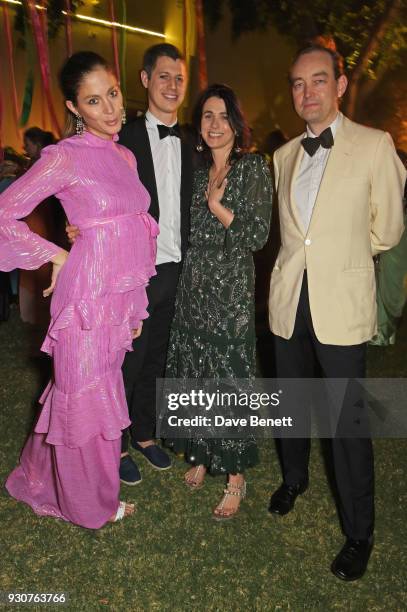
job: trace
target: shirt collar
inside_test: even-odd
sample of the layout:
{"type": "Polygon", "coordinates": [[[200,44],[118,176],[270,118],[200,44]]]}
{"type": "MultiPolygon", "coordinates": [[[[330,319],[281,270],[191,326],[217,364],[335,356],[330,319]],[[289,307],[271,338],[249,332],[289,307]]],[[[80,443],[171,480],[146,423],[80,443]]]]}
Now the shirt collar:
{"type": "MultiPolygon", "coordinates": [[[[335,138],[336,132],[339,125],[342,119],[342,113],[338,112],[334,120],[328,127],[330,127],[332,132],[333,137],[335,138]]],[[[307,136],[313,138],[317,137],[316,136],[311,130],[307,124],[307,136]]]]}
{"type": "MultiPolygon", "coordinates": [[[[145,113],[146,121],[147,121],[149,125],[156,127],[158,125],[167,125],[162,122],[162,121],[158,119],[152,114],[150,110],[147,110],[146,115],[145,113]]],[[[172,127],[172,126],[176,125],[177,121],[176,119],[175,121],[170,124],[168,124],[168,127],[172,127]]]]}

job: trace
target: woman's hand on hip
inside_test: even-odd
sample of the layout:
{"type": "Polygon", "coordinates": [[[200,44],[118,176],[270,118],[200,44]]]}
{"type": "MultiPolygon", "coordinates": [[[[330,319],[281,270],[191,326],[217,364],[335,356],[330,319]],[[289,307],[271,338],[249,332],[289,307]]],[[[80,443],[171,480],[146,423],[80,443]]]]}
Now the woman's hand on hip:
{"type": "Polygon", "coordinates": [[[143,325],[143,323],[141,320],[139,326],[137,329],[133,329],[132,332],[132,338],[133,340],[138,338],[141,334],[143,325]]]}
{"type": "Polygon", "coordinates": [[[66,233],[70,244],[73,244],[80,233],[80,231],[78,227],[74,225],[67,224],[65,228],[66,233]]]}

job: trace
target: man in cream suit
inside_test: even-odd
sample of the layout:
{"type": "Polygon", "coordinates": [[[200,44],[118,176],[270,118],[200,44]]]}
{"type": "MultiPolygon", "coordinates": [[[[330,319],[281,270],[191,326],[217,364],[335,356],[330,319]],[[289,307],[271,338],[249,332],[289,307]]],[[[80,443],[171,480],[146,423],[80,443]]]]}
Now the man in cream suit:
{"type": "MultiPolygon", "coordinates": [[[[352,122],[339,112],[339,100],[346,91],[347,81],[340,56],[332,50],[312,44],[299,52],[291,68],[290,77],[295,111],[306,121],[308,131],[277,150],[274,158],[276,183],[278,194],[282,244],[271,278],[269,305],[271,331],[275,334],[276,367],[278,378],[304,378],[317,376],[317,366],[326,378],[360,378],[365,376],[367,342],[376,332],[375,276],[372,257],[397,245],[403,230],[402,203],[405,172],[388,134],[352,122]]],[[[372,442],[368,437],[332,439],[333,460],[339,497],[339,510],[346,541],[330,568],[342,580],[356,580],[364,574],[373,545],[374,511],[374,480],[372,442]]],[[[271,497],[270,512],[283,515],[292,510],[297,496],[305,491],[308,485],[309,439],[280,439],[283,483],[271,497]]],[[[355,402],[342,408],[355,415],[360,406],[355,402]]]]}

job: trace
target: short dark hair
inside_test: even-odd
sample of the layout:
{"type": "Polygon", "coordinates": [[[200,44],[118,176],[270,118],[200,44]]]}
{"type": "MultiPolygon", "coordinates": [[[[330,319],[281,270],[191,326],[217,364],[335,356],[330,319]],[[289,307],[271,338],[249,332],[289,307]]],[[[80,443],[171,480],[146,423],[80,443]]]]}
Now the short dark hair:
{"type": "Polygon", "coordinates": [[[331,57],[335,79],[337,80],[339,77],[345,73],[344,68],[344,61],[342,56],[335,50],[321,44],[315,43],[308,43],[300,49],[299,49],[294,58],[291,64],[290,73],[290,81],[291,79],[291,73],[292,69],[300,57],[307,54],[315,52],[325,52],[331,57]]]}
{"type": "Polygon", "coordinates": [[[159,57],[168,57],[174,60],[174,61],[178,60],[185,61],[184,55],[180,52],[178,48],[171,44],[165,43],[159,43],[161,44],[154,45],[148,48],[145,52],[143,57],[142,68],[147,74],[150,79],[153,70],[156,64],[159,57]]]}
{"type": "Polygon", "coordinates": [[[26,138],[36,145],[40,146],[41,149],[45,147],[55,143],[55,138],[52,132],[42,130],[41,128],[35,126],[25,130],[24,134],[24,138],[26,138]]]}
{"type": "MultiPolygon", "coordinates": [[[[250,139],[250,132],[238,99],[234,91],[228,86],[224,84],[212,84],[201,93],[193,111],[193,124],[195,128],[197,137],[200,137],[201,123],[203,108],[207,100],[212,97],[216,97],[224,100],[229,123],[232,129],[236,134],[234,147],[232,148],[229,163],[239,158],[247,151],[250,139]],[[238,147],[239,151],[235,150],[238,147]]],[[[212,162],[212,155],[210,150],[206,143],[202,142],[203,149],[202,155],[206,162],[212,162]]]]}
{"type": "Polygon", "coordinates": [[[84,76],[97,68],[101,67],[107,70],[111,70],[107,61],[100,55],[91,51],[82,51],[74,54],[67,59],[59,73],[59,81],[62,92],[64,96],[65,100],[69,100],[76,105],[79,86],[84,76]]]}

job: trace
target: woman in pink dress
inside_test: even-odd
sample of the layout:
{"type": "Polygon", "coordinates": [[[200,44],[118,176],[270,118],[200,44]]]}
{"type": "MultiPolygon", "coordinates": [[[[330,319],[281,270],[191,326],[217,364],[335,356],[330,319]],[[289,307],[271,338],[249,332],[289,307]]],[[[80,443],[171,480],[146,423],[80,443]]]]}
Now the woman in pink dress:
{"type": "Polygon", "coordinates": [[[141,333],[142,319],[147,317],[146,285],[154,273],[157,225],[147,212],[150,198],[138,177],[135,158],[129,150],[117,144],[117,134],[124,118],[123,100],[116,78],[103,58],[91,52],[82,52],[71,56],[61,71],[61,86],[72,123],[76,122],[77,134],[42,150],[41,159],[0,197],[0,269],[8,271],[15,268],[34,269],[49,261],[53,264],[51,286],[43,292],[45,297],[53,292],[50,325],[42,350],[53,356],[54,376],[41,398],[42,409],[34,429],[23,450],[19,465],[8,478],[6,486],[12,496],[30,505],[37,514],[60,518],[87,528],[98,528],[133,512],[133,505],[119,502],[119,468],[121,431],[130,425],[121,372],[125,351],[131,350],[132,339],[141,333]],[[31,231],[20,219],[28,215],[41,200],[55,194],[61,202],[70,221],[79,227],[80,233],[69,254],[31,231]]]}

